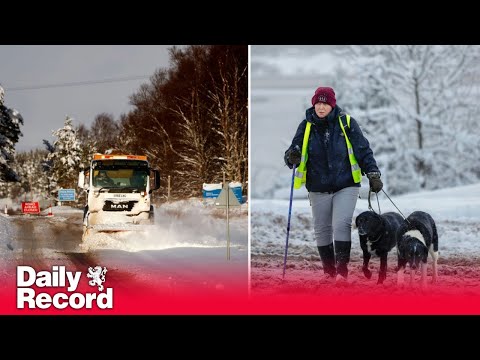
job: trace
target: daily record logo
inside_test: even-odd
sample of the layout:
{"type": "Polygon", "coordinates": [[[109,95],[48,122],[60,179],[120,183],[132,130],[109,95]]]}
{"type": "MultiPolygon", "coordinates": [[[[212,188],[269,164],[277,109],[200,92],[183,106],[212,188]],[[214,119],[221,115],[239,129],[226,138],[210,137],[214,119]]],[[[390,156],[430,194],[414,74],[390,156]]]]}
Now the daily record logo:
{"type": "Polygon", "coordinates": [[[17,308],[21,309],[25,308],[36,309],[34,308],[47,309],[52,306],[57,309],[64,309],[68,307],[75,309],[91,309],[94,305],[101,309],[111,309],[113,306],[113,289],[103,287],[106,280],[107,268],[99,266],[89,267],[86,276],[91,280],[87,283],[95,288],[94,292],[88,292],[84,293],[76,292],[82,275],[81,271],[74,272],[66,270],[66,266],[52,266],[52,271],[37,271],[29,266],[17,266],[17,308]],[[37,291],[42,288],[57,288],[62,287],[66,288],[67,293],[61,292],[53,294],[37,291]],[[31,288],[34,284],[37,289],[31,288]]]}

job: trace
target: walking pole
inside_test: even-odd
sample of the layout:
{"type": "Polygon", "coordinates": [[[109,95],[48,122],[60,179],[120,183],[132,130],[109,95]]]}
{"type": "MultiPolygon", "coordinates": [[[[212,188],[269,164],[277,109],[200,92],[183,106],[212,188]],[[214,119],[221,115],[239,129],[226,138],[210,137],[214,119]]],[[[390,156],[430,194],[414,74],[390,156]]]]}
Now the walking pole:
{"type": "Polygon", "coordinates": [[[292,179],[291,184],[290,196],[289,211],[288,216],[287,231],[286,242],[284,258],[283,275],[283,280],[285,276],[285,275],[288,246],[289,235],[290,227],[291,211],[292,207],[292,203],[294,184],[294,180],[296,167],[297,166],[293,165],[292,179]]]}

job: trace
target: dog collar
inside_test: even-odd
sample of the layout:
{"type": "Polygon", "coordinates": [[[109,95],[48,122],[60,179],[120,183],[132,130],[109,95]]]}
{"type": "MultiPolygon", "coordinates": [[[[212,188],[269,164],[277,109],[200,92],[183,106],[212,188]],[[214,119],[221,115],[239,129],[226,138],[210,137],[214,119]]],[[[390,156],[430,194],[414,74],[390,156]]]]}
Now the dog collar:
{"type": "Polygon", "coordinates": [[[382,235],[381,232],[377,239],[372,241],[372,240],[369,239],[370,242],[372,243],[377,242],[381,237],[382,235]]]}

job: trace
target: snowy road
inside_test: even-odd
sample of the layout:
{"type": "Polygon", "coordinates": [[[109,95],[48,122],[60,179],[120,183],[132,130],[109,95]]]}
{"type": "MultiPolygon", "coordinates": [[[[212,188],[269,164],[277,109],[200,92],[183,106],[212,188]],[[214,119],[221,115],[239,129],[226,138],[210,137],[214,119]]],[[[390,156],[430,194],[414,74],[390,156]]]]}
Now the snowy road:
{"type": "Polygon", "coordinates": [[[148,234],[131,233],[99,234],[82,244],[82,211],[66,207],[54,208],[54,217],[16,215],[0,218],[3,233],[0,239],[0,252],[4,261],[1,269],[4,274],[1,278],[4,285],[15,281],[15,270],[17,265],[28,265],[38,270],[51,270],[53,265],[65,265],[68,270],[86,272],[87,268],[99,265],[108,269],[108,280],[110,284],[132,291],[147,291],[152,295],[184,295],[193,296],[243,291],[247,296],[248,288],[248,246],[246,205],[231,214],[231,238],[230,261],[226,257],[225,220],[220,213],[197,202],[172,203],[156,210],[156,223],[148,234]]]}

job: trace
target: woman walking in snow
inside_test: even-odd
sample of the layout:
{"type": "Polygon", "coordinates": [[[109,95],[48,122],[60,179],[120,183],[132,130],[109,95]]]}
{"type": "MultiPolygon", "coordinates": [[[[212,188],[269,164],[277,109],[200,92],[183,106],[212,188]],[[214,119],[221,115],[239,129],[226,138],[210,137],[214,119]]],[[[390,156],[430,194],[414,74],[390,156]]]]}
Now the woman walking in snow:
{"type": "Polygon", "coordinates": [[[348,264],[350,259],[352,219],[358,196],[362,175],[367,175],[371,190],[376,193],[382,189],[381,175],[369,144],[356,121],[342,110],[336,103],[335,92],[331,87],[318,87],[311,100],[312,106],[306,110],[306,118],[300,124],[290,146],[285,153],[284,160],[289,168],[297,167],[294,180],[294,188],[298,189],[304,185],[308,191],[313,216],[314,236],[326,277],[344,283],[348,276],[348,264]]]}

